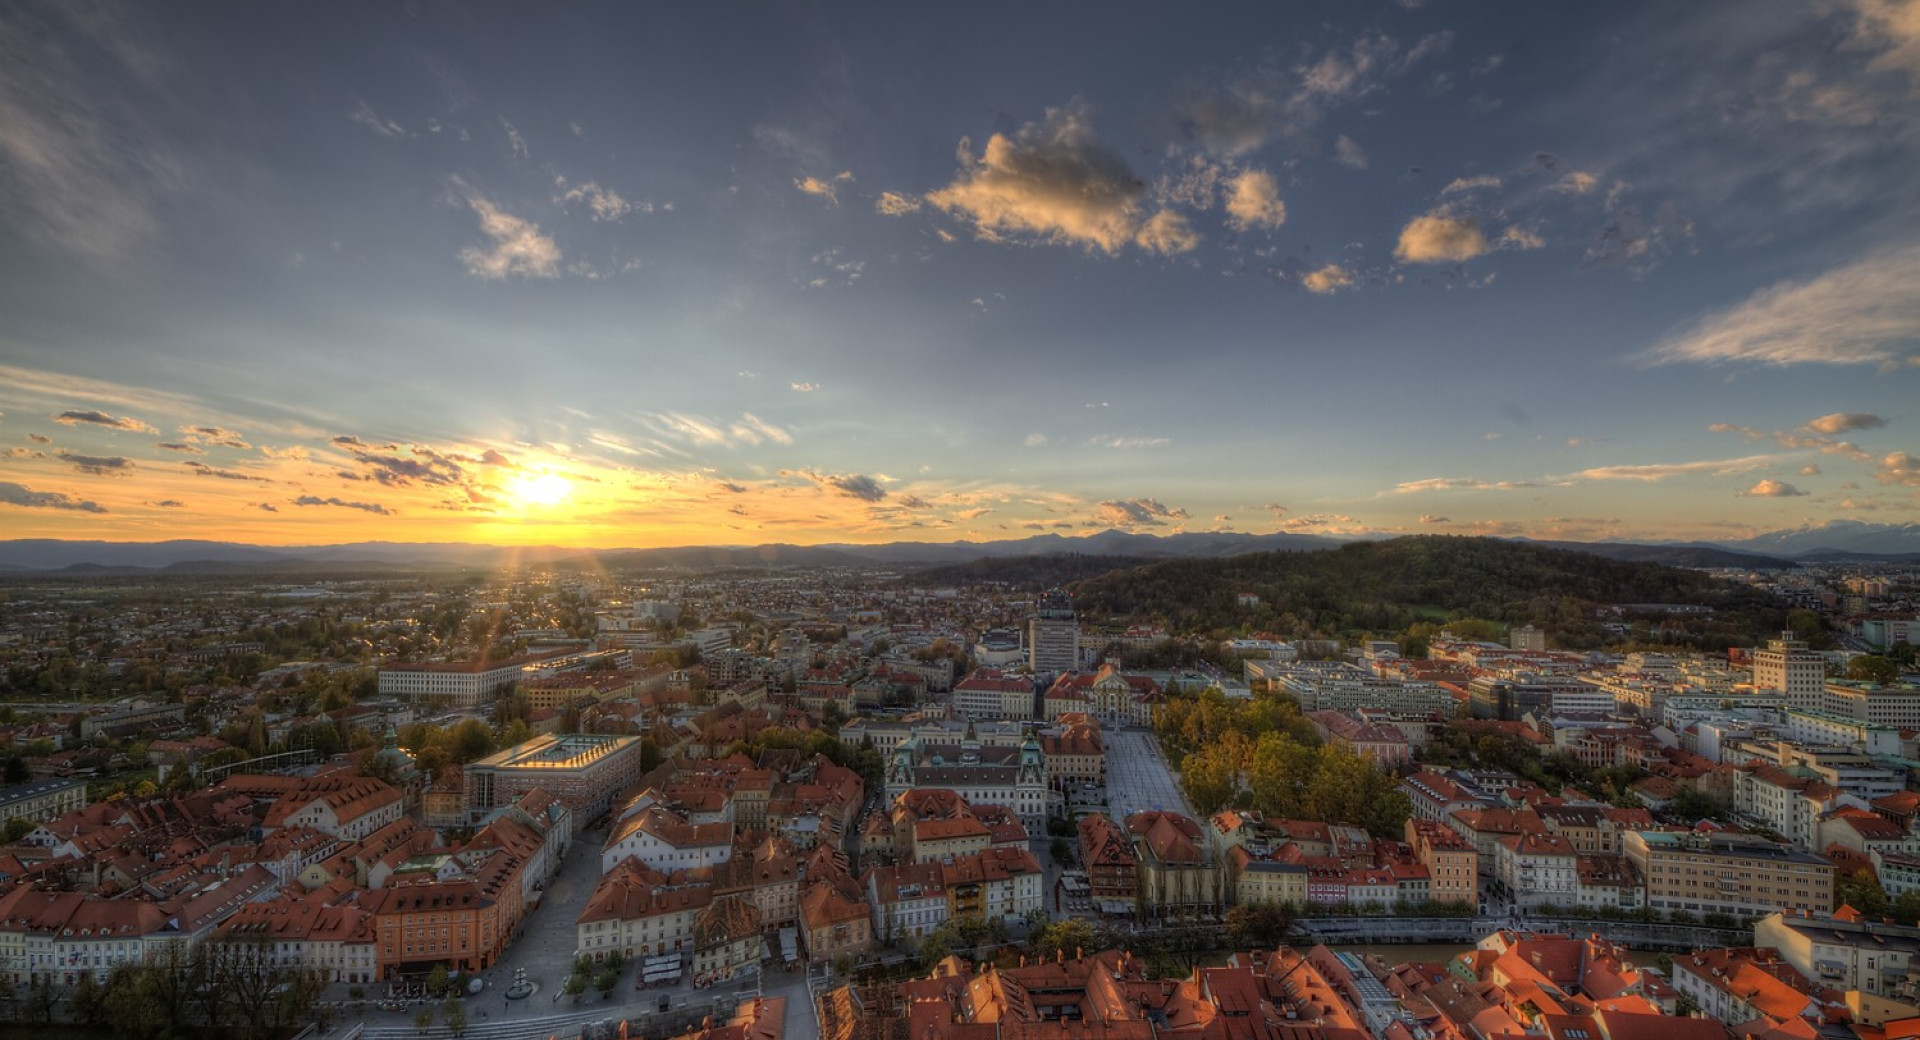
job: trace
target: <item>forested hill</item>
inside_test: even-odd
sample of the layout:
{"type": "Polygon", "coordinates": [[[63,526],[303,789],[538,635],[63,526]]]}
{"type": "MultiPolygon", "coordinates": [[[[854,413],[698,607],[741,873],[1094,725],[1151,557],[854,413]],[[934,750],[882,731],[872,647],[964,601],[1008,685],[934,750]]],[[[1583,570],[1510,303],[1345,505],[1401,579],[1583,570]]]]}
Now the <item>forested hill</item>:
{"type": "Polygon", "coordinates": [[[1451,536],[1416,536],[1352,544],[1324,552],[1255,554],[1223,559],[1165,561],[1090,578],[1073,586],[1076,610],[1086,622],[1157,621],[1176,631],[1269,630],[1284,634],[1395,635],[1418,623],[1469,617],[1511,624],[1532,623],[1546,629],[1557,647],[1598,646],[1603,634],[1595,609],[1634,604],[1686,604],[1713,607],[1711,616],[1665,616],[1658,622],[1660,640],[1712,649],[1747,644],[1786,625],[1786,610],[1765,594],[1694,571],[1492,539],[1451,536]],[[1248,592],[1260,598],[1258,607],[1240,607],[1237,597],[1248,592]]]}

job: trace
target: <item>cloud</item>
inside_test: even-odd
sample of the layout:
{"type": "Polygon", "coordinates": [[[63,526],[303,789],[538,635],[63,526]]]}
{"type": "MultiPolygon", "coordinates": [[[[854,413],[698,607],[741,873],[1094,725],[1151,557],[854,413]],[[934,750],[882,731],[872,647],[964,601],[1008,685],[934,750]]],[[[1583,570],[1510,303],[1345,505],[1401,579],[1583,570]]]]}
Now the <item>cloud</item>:
{"type": "Polygon", "coordinates": [[[838,205],[837,193],[839,186],[852,182],[854,178],[850,171],[843,171],[826,179],[809,176],[794,179],[794,186],[804,193],[825,199],[830,205],[838,205]]]}
{"type": "Polygon", "coordinates": [[[113,475],[129,473],[135,468],[130,459],[117,456],[92,456],[63,451],[58,453],[55,457],[72,465],[77,471],[93,475],[113,475]]]}
{"type": "Polygon", "coordinates": [[[389,139],[399,139],[407,136],[407,132],[403,126],[395,121],[380,116],[362,99],[348,117],[351,121],[367,127],[380,136],[389,139]]]}
{"type": "Polygon", "coordinates": [[[156,442],[155,446],[161,449],[184,454],[201,455],[206,453],[202,449],[192,444],[176,442],[156,442]]]}
{"type": "Polygon", "coordinates": [[[238,481],[247,481],[268,483],[272,482],[269,478],[218,468],[196,461],[188,461],[181,464],[192,470],[198,475],[238,481]]]}
{"type": "MultiPolygon", "coordinates": [[[[583,202],[588,206],[594,221],[615,222],[639,208],[614,191],[602,188],[593,180],[569,188],[555,199],[556,203],[565,205],[583,202]]],[[[650,210],[652,205],[648,204],[644,208],[650,210]]]]}
{"type": "MultiPolygon", "coordinates": [[[[1850,442],[1812,433],[1779,430],[1767,431],[1724,423],[1714,423],[1707,428],[1710,432],[1723,433],[1738,433],[1750,441],[1771,440],[1783,447],[1800,450],[1816,450],[1823,454],[1842,456],[1863,462],[1873,461],[1873,455],[1850,442]]],[[[1811,425],[1802,429],[1812,429],[1811,425]]]]}
{"type": "Polygon", "coordinates": [[[989,507],[977,507],[959,511],[955,515],[958,520],[970,522],[996,511],[989,507]]]}
{"type": "Polygon", "coordinates": [[[1418,518],[1417,522],[1424,525],[1433,525],[1451,523],[1450,518],[1442,515],[1424,514],[1418,518]]]}
{"type": "Polygon", "coordinates": [[[1905,451],[1886,454],[1877,467],[1874,475],[1880,483],[1889,485],[1896,484],[1916,487],[1920,487],[1920,460],[1905,451]]]}
{"type": "Polygon", "coordinates": [[[788,446],[794,443],[792,435],[784,429],[761,419],[750,413],[742,413],[740,420],[730,427],[730,432],[735,439],[749,444],[758,445],[763,439],[770,442],[788,446]]]}
{"type": "Polygon", "coordinates": [[[1584,195],[1590,193],[1598,186],[1599,178],[1591,173],[1580,171],[1570,171],[1555,185],[1556,189],[1574,194],[1584,195]]]}
{"type": "Polygon", "coordinates": [[[834,490],[843,495],[868,502],[878,502],[884,500],[889,492],[873,477],[862,475],[817,474],[809,472],[806,475],[820,485],[834,490]]]}
{"type": "Polygon", "coordinates": [[[466,190],[464,184],[456,180],[455,185],[464,192],[466,202],[479,218],[480,230],[492,240],[489,247],[470,247],[461,251],[459,257],[470,275],[491,280],[503,280],[511,276],[542,278],[557,277],[563,257],[554,240],[542,234],[537,225],[507,213],[477,193],[466,190]]]}
{"type": "Polygon", "coordinates": [[[921,201],[914,196],[890,191],[883,191],[875,203],[875,210],[885,216],[902,216],[919,211],[922,207],[921,201]]]}
{"type": "Polygon", "coordinates": [[[1807,493],[1788,483],[1769,478],[1758,482],[1748,489],[1737,493],[1738,497],[1794,497],[1803,496],[1807,493]]]}
{"type": "Polygon", "coordinates": [[[1746,362],[1775,366],[1802,364],[1920,366],[1920,294],[1913,290],[1920,281],[1920,245],[1884,251],[1802,282],[1779,282],[1736,305],[1704,318],[1641,356],[1652,364],[1746,362]]]}
{"type": "Polygon", "coordinates": [[[1226,85],[1216,90],[1194,92],[1177,104],[1174,114],[1182,134],[1213,154],[1233,158],[1255,151],[1266,144],[1282,120],[1285,104],[1275,85],[1250,77],[1226,85]]]}
{"type": "Polygon", "coordinates": [[[37,433],[30,433],[26,436],[31,443],[43,445],[48,445],[52,443],[51,438],[37,433]]]}
{"type": "Polygon", "coordinates": [[[156,508],[183,508],[186,504],[179,500],[171,499],[167,499],[152,503],[156,508]]]}
{"type": "Polygon", "coordinates": [[[1488,175],[1480,175],[1466,178],[1457,178],[1443,188],[1441,194],[1445,195],[1487,189],[1496,189],[1502,186],[1502,180],[1498,176],[1488,175]]]}
{"type": "Polygon", "coordinates": [[[67,494],[58,492],[36,492],[18,483],[0,482],[0,503],[30,508],[46,508],[94,513],[107,513],[106,509],[94,502],[78,500],[67,494]]]}
{"type": "Polygon", "coordinates": [[[304,495],[292,501],[294,505],[303,507],[328,506],[354,509],[381,515],[391,515],[390,511],[383,505],[376,503],[346,501],[336,497],[322,498],[310,495],[304,495]]]}
{"type": "Polygon", "coordinates": [[[1810,463],[1805,465],[1798,471],[1799,475],[1806,476],[1816,476],[1821,474],[1820,466],[1810,463]]]}
{"type": "Polygon", "coordinates": [[[1089,438],[1088,445],[1120,450],[1165,447],[1171,443],[1170,439],[1165,437],[1127,437],[1112,435],[1102,435],[1089,438]]]}
{"type": "Polygon", "coordinates": [[[1196,248],[1201,239],[1200,235],[1192,229],[1186,218],[1173,210],[1159,210],[1142,225],[1135,237],[1136,244],[1150,251],[1168,255],[1189,252],[1196,248]]]}
{"type": "Polygon", "coordinates": [[[1869,413],[1833,413],[1814,419],[1806,424],[1806,429],[1822,434],[1832,435],[1859,429],[1874,429],[1886,426],[1885,418],[1869,413]]]}
{"type": "Polygon", "coordinates": [[[721,482],[716,485],[719,489],[735,494],[744,494],[748,489],[744,486],[736,483],[728,482],[721,482]]]}
{"type": "Polygon", "coordinates": [[[1441,210],[1414,218],[1401,233],[1395,252],[1396,259],[1414,263],[1451,263],[1469,260],[1489,252],[1490,247],[1476,219],[1449,215],[1441,210]]]}
{"type": "Polygon", "coordinates": [[[994,133],[977,159],[969,139],[961,139],[958,157],[961,168],[952,184],[924,196],[927,202],[973,225],[977,237],[991,241],[1024,239],[1053,244],[1084,246],[1111,254],[1119,252],[1141,232],[1140,200],[1145,187],[1119,155],[1100,144],[1085,106],[1077,100],[1063,107],[1048,109],[1041,122],[1027,124],[1011,135],[994,133]]]}
{"type": "Polygon", "coordinates": [[[1260,228],[1270,229],[1279,227],[1285,222],[1287,214],[1286,207],[1279,195],[1277,182],[1271,173],[1257,169],[1246,169],[1228,181],[1225,206],[1228,216],[1228,224],[1237,230],[1260,228]]]}
{"type": "Polygon", "coordinates": [[[1316,294],[1329,295],[1350,287],[1354,284],[1353,276],[1347,269],[1337,264],[1329,264],[1303,276],[1301,280],[1303,287],[1316,294]]]}
{"type": "Polygon", "coordinates": [[[1047,445],[1050,442],[1048,436],[1042,433],[1035,432],[1027,435],[1024,440],[1024,445],[1028,447],[1039,447],[1047,445]]]}
{"type": "Polygon", "coordinates": [[[65,425],[77,425],[84,424],[100,426],[111,429],[154,434],[158,432],[155,428],[137,419],[129,417],[118,417],[94,410],[67,410],[53,416],[54,420],[65,425]]]}
{"type": "Polygon", "coordinates": [[[1751,456],[1733,459],[1710,460],[1673,464],[1622,465],[1592,468],[1573,474],[1574,479],[1598,481],[1626,480],[1645,482],[1660,482],[1677,476],[1697,474],[1725,475],[1757,469],[1776,463],[1779,459],[1773,456],[1751,456]]]}
{"type": "Polygon", "coordinates": [[[1539,235],[1518,227],[1508,227],[1496,242],[1496,248],[1526,250],[1542,248],[1546,241],[1539,235]]]}
{"type": "Polygon", "coordinates": [[[1134,527],[1165,526],[1167,521],[1182,521],[1187,519],[1189,514],[1183,509],[1167,506],[1155,499],[1149,498],[1103,501],[1097,505],[1096,520],[1111,527],[1129,528],[1134,527]]]}
{"type": "Polygon", "coordinates": [[[790,383],[790,389],[796,392],[805,393],[809,393],[814,392],[820,389],[820,384],[809,381],[795,382],[790,383]]]}
{"type": "Polygon", "coordinates": [[[276,513],[279,511],[277,507],[270,503],[260,503],[255,506],[259,510],[271,513],[276,513]]]}
{"type": "Polygon", "coordinates": [[[1354,169],[1365,169],[1368,165],[1368,156],[1364,149],[1349,137],[1342,135],[1337,138],[1334,148],[1334,158],[1336,162],[1354,169]]]}
{"type": "Polygon", "coordinates": [[[409,448],[406,456],[379,453],[395,450],[395,446],[388,445],[376,450],[351,437],[335,437],[332,442],[345,448],[363,468],[366,478],[391,486],[410,486],[416,482],[434,486],[466,486],[469,477],[459,460],[425,446],[415,445],[409,448]]]}
{"type": "Polygon", "coordinates": [[[1421,480],[1405,482],[1396,485],[1393,490],[1395,494],[1406,494],[1439,491],[1466,490],[1513,490],[1540,487],[1534,482],[1499,481],[1493,482],[1464,478],[1429,478],[1421,480]]]}
{"type": "Polygon", "coordinates": [[[217,426],[182,426],[179,431],[190,443],[225,447],[241,450],[250,450],[250,446],[239,433],[217,426]]]}
{"type": "Polygon", "coordinates": [[[19,459],[26,459],[30,460],[45,459],[47,456],[45,452],[33,449],[15,446],[7,449],[4,457],[19,459]]]}
{"type": "Polygon", "coordinates": [[[516,159],[530,159],[530,151],[525,140],[512,124],[503,117],[499,120],[507,135],[511,153],[516,159]]]}
{"type": "Polygon", "coordinates": [[[1920,88],[1920,5],[1911,0],[1850,0],[1858,16],[1855,32],[1855,42],[1879,52],[1870,63],[1870,67],[1877,70],[1904,71],[1913,85],[1920,88]]]}
{"type": "Polygon", "coordinates": [[[123,18],[141,19],[151,12],[139,7],[54,3],[0,5],[0,205],[12,230],[105,267],[144,253],[164,229],[160,215],[165,202],[194,182],[183,156],[174,150],[183,116],[174,99],[180,97],[157,27],[124,24],[123,18]]]}

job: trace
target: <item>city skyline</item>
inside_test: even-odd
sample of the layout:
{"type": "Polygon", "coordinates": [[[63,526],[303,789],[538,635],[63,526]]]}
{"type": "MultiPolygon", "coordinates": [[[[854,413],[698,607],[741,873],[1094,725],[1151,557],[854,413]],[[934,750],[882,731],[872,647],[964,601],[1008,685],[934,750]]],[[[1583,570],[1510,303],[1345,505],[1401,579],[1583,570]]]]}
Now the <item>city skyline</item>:
{"type": "Polygon", "coordinates": [[[1920,372],[1920,2],[1467,10],[1403,3],[1163,10],[968,8],[966,20],[886,6],[469,8],[437,4],[221,10],[23,3],[0,15],[0,390],[0,536],[149,541],[204,537],[284,546],[379,540],[587,546],[990,540],[1047,532],[1474,533],[1577,540],[1728,539],[1832,519],[1907,522],[1920,513],[1920,453],[1911,406],[1920,372]]]}

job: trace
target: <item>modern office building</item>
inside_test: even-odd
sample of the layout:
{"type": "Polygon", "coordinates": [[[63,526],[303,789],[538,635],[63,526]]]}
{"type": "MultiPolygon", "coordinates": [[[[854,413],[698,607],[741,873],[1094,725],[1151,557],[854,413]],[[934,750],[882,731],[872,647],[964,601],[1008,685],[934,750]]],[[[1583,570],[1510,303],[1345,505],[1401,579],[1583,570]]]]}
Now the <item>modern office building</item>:
{"type": "Polygon", "coordinates": [[[616,799],[640,781],[642,741],[637,737],[588,734],[547,734],[466,765],[463,771],[468,815],[476,820],[495,807],[509,804],[536,787],[545,789],[569,807],[576,820],[587,823],[608,812],[616,799]]]}
{"type": "Polygon", "coordinates": [[[1030,669],[1036,674],[1070,672],[1078,669],[1080,655],[1078,622],[1069,593],[1055,589],[1043,597],[1035,614],[1029,621],[1028,656],[1030,669]]]}
{"type": "Polygon", "coordinates": [[[1826,676],[1824,656],[1810,649],[1806,643],[1793,639],[1791,633],[1783,633],[1782,638],[1771,640],[1766,648],[1753,651],[1753,683],[1757,693],[1777,695],[1788,707],[1808,710],[1822,710],[1824,706],[1826,676]]]}

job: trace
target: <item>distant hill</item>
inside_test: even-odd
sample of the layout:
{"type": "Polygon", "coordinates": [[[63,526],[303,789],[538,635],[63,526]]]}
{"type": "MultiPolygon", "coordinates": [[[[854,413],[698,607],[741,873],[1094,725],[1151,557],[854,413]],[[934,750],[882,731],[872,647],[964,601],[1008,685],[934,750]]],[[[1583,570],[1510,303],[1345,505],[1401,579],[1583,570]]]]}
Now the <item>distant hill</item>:
{"type": "Polygon", "coordinates": [[[128,571],[184,566],[206,572],[221,564],[239,573],[278,568],[309,570],[318,565],[392,565],[502,568],[512,566],[684,567],[838,567],[919,566],[967,562],[978,559],[1071,553],[1149,558],[1219,557],[1251,552],[1329,548],[1343,543],[1333,539],[1287,534],[1186,533],[1160,536],[1112,530],[1074,539],[1055,534],[988,542],[793,545],[707,546],[638,549],[584,549],[547,546],[503,547],[457,543],[362,542],[319,546],[266,547],[235,543],[181,540],[144,543],[39,539],[0,541],[0,570],[56,571],[78,565],[128,571]]]}
{"type": "Polygon", "coordinates": [[[1046,589],[1070,584],[1114,571],[1136,567],[1151,561],[1140,557],[1091,555],[1076,553],[1057,553],[1036,556],[996,557],[911,571],[903,580],[920,587],[959,586],[990,583],[1002,584],[1022,589],[1046,589]]]}
{"type": "Polygon", "coordinates": [[[1327,552],[1262,554],[1215,560],[1168,560],[1093,577],[1073,585],[1077,611],[1095,624],[1154,621],[1181,632],[1237,628],[1394,634],[1419,621],[1444,622],[1455,615],[1544,627],[1556,647],[1598,646],[1604,640],[1598,608],[1634,604],[1694,605],[1711,608],[1711,614],[1661,616],[1667,640],[1713,648],[1752,644],[1763,632],[1778,631],[1786,622],[1786,609],[1763,593],[1696,571],[1494,539],[1415,535],[1382,542],[1353,543],[1327,552]],[[1245,592],[1259,597],[1258,607],[1241,607],[1238,597],[1245,592]]]}
{"type": "Polygon", "coordinates": [[[1542,547],[1589,553],[1617,560],[1658,563],[1668,566],[1694,568],[1727,568],[1756,570],[1795,569],[1800,565],[1793,561],[1765,555],[1737,552],[1713,546],[1681,545],[1645,545],[1629,543],[1588,543],[1515,539],[1523,543],[1542,547]]]}
{"type": "Polygon", "coordinates": [[[1741,541],[1719,543],[1730,549],[1793,558],[1798,558],[1828,551],[1875,555],[1903,555],[1920,554],[1920,523],[1883,524],[1849,520],[1835,520],[1820,524],[1812,524],[1771,532],[1741,541]]]}

